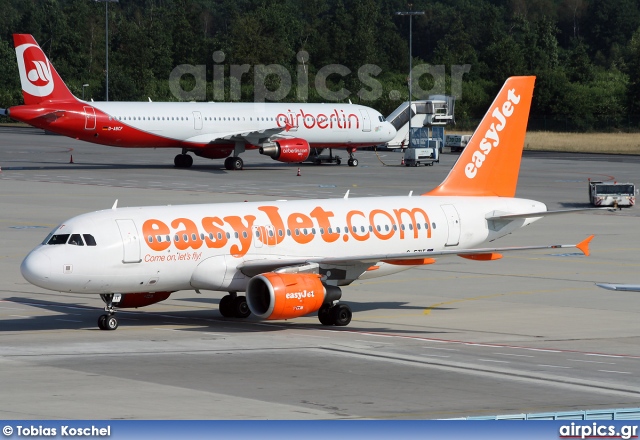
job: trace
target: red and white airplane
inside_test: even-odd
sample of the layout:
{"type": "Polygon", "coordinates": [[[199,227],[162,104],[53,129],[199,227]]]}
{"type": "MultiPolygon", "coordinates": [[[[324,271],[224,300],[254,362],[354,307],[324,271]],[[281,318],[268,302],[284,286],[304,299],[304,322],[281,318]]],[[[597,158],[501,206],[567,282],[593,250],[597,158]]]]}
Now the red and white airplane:
{"type": "Polygon", "coordinates": [[[106,304],[106,313],[98,319],[100,329],[116,329],[115,308],[141,307],[167,299],[172,292],[183,290],[207,290],[230,292],[221,299],[219,308],[222,316],[244,318],[251,314],[260,319],[289,319],[317,312],[321,324],[343,326],[351,321],[352,314],[348,305],[338,302],[342,295],[341,288],[357,280],[383,276],[418,266],[435,263],[437,257],[458,256],[474,260],[497,260],[503,252],[519,250],[576,247],[587,255],[590,237],[578,244],[517,247],[478,247],[515,231],[547,215],[567,211],[548,211],[542,202],[514,198],[535,77],[513,77],[508,79],[449,175],[437,188],[420,196],[352,198],[286,201],[116,208],[76,216],[57,227],[22,261],[21,272],[30,283],[51,290],[101,296],[106,304]]]}
{"type": "Polygon", "coordinates": [[[238,156],[247,149],[259,149],[260,153],[282,162],[301,162],[308,159],[313,149],[347,148],[349,155],[348,165],[357,166],[358,162],[353,154],[358,147],[379,145],[393,139],[397,131],[380,113],[370,107],[348,104],[253,103],[137,102],[85,102],[73,96],[32,36],[24,34],[14,34],[14,41],[25,105],[2,109],[10,118],[53,132],[92,143],[125,148],[179,148],[183,153],[176,156],[174,162],[176,167],[190,167],[194,161],[189,152],[198,156],[213,159],[226,158],[225,167],[229,170],[243,169],[243,160],[238,156]]]}

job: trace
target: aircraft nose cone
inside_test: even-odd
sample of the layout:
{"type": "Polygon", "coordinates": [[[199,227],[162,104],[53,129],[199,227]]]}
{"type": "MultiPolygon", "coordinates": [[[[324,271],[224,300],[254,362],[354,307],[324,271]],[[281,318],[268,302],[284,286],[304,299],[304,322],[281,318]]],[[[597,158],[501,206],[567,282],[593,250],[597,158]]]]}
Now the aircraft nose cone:
{"type": "Polygon", "coordinates": [[[27,256],[23,261],[20,268],[23,277],[29,282],[35,285],[42,287],[45,282],[49,280],[51,272],[51,261],[49,257],[41,252],[35,251],[27,256]]]}

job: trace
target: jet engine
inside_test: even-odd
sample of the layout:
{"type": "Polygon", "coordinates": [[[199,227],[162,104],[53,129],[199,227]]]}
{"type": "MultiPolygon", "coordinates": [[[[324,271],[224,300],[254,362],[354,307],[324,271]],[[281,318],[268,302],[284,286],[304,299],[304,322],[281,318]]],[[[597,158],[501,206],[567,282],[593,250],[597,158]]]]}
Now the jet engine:
{"type": "Polygon", "coordinates": [[[309,157],[311,150],[309,143],[306,140],[298,138],[291,139],[282,139],[266,145],[261,146],[258,153],[269,156],[273,159],[281,162],[292,163],[303,162],[309,157]]]}
{"type": "Polygon", "coordinates": [[[113,304],[119,308],[135,308],[144,307],[167,299],[172,292],[149,292],[147,293],[134,293],[122,294],[119,302],[114,301],[113,304]]]}
{"type": "Polygon", "coordinates": [[[294,318],[318,311],[323,304],[332,302],[341,298],[341,292],[338,287],[325,285],[321,280],[321,275],[315,274],[287,273],[278,273],[273,272],[257,275],[249,280],[246,291],[247,303],[251,311],[256,317],[269,320],[294,318]]]}

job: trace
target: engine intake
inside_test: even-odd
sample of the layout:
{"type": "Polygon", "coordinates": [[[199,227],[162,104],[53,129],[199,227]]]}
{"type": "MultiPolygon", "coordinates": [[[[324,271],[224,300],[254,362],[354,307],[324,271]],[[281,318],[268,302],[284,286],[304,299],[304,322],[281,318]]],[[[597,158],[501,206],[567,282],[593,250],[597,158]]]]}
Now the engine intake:
{"type": "Polygon", "coordinates": [[[282,139],[270,144],[259,147],[259,153],[271,157],[272,159],[287,163],[292,163],[303,162],[309,157],[311,150],[309,143],[306,140],[298,138],[291,139],[282,139]]]}
{"type": "Polygon", "coordinates": [[[258,318],[270,320],[296,318],[319,310],[322,304],[338,300],[342,296],[339,287],[324,285],[321,280],[321,275],[316,274],[282,273],[271,272],[258,275],[250,279],[246,291],[247,304],[252,313],[258,318]]]}

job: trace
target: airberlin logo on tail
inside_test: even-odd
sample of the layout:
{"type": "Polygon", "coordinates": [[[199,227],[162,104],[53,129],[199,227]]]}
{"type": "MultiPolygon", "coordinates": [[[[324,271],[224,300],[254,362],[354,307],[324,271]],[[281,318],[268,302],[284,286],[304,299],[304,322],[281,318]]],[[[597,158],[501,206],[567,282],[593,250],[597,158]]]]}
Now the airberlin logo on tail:
{"type": "Polygon", "coordinates": [[[36,45],[28,43],[16,47],[17,59],[22,88],[25,92],[33,96],[44,97],[49,95],[53,92],[54,84],[50,65],[48,60],[40,48],[36,45]]]}
{"type": "Polygon", "coordinates": [[[508,91],[507,99],[502,105],[495,108],[491,114],[497,121],[497,126],[495,122],[491,123],[490,127],[486,132],[479,146],[479,151],[475,151],[472,156],[470,162],[465,165],[465,174],[469,179],[473,179],[476,175],[478,170],[482,165],[493,148],[499,147],[500,141],[500,133],[507,125],[509,119],[512,115],[514,111],[514,106],[520,102],[520,95],[515,95],[515,88],[508,91]]]}

